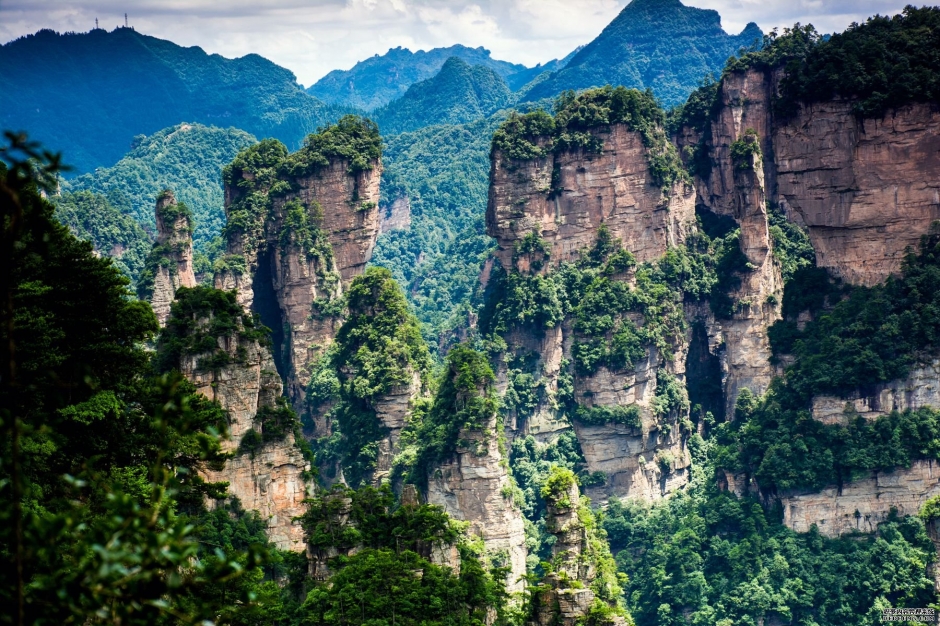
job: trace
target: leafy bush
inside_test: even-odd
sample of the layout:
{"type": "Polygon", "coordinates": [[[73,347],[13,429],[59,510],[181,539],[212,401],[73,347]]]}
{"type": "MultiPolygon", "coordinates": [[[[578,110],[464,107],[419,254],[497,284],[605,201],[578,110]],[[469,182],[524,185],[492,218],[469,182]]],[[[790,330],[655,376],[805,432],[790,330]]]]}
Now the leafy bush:
{"type": "Polygon", "coordinates": [[[611,423],[626,425],[638,429],[641,425],[640,410],[638,406],[634,405],[628,405],[626,406],[618,405],[616,406],[599,406],[589,407],[579,406],[574,414],[574,419],[585,424],[592,425],[603,425],[611,423]]]}

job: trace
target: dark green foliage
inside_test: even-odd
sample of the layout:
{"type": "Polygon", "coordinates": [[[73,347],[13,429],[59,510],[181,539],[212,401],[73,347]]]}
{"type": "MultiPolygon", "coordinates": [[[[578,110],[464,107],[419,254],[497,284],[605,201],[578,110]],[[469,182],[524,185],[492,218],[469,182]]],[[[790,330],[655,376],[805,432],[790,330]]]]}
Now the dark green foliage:
{"type": "Polygon", "coordinates": [[[786,382],[777,379],[763,398],[758,399],[743,393],[738,400],[734,422],[722,424],[717,432],[720,447],[716,457],[719,466],[735,471],[742,471],[756,478],[763,489],[819,488],[833,484],[843,484],[872,470],[888,470],[898,467],[909,467],[913,459],[940,459],[940,412],[929,408],[900,412],[894,411],[875,420],[867,420],[853,413],[846,414],[846,424],[824,424],[814,419],[805,404],[786,382]]]}
{"type": "MultiPolygon", "coordinates": [[[[923,239],[920,254],[910,253],[904,260],[901,278],[890,277],[884,284],[873,287],[854,287],[844,300],[835,304],[836,298],[831,299],[832,309],[819,315],[800,332],[791,325],[786,333],[781,333],[783,321],[773,327],[774,350],[789,349],[797,360],[786,372],[789,384],[804,397],[819,393],[834,393],[905,377],[910,367],[917,362],[923,352],[936,345],[940,336],[940,300],[936,286],[940,277],[940,236],[932,235],[923,239]]],[[[784,302],[787,313],[795,313],[799,307],[785,293],[784,302]]],[[[823,293],[817,292],[817,299],[833,292],[826,280],[823,293]]],[[[804,269],[802,276],[822,278],[818,271],[810,272],[804,269]]],[[[806,283],[791,282],[794,289],[805,291],[806,283]]]]}
{"type": "Polygon", "coordinates": [[[486,118],[511,103],[511,93],[504,80],[493,69],[479,65],[470,66],[458,57],[452,57],[446,61],[438,74],[424,81],[413,84],[403,96],[373,113],[383,133],[387,135],[413,131],[427,126],[444,124],[448,125],[465,124],[486,118]]]}
{"type": "Polygon", "coordinates": [[[708,76],[701,83],[689,96],[685,102],[669,110],[667,127],[670,133],[675,133],[684,128],[689,128],[705,132],[715,115],[720,104],[719,92],[721,83],[708,76]]]}
{"type": "Polygon", "coordinates": [[[461,444],[459,437],[461,430],[482,430],[486,438],[498,435],[490,430],[490,422],[496,422],[497,428],[501,428],[501,423],[495,419],[499,404],[494,387],[495,377],[486,356],[461,343],[450,350],[447,356],[445,369],[439,381],[433,403],[426,412],[414,414],[407,433],[403,433],[402,438],[406,445],[412,442],[417,447],[413,460],[407,459],[409,467],[401,467],[400,472],[409,471],[411,482],[420,485],[427,484],[428,474],[434,464],[452,458],[461,444]]]}
{"type": "Polygon", "coordinates": [[[347,293],[347,317],[336,336],[334,345],[310,382],[311,404],[313,408],[329,400],[337,400],[330,417],[334,420],[333,437],[319,442],[318,458],[321,462],[334,461],[339,463],[349,484],[357,486],[368,480],[376,461],[377,444],[384,436],[384,428],[375,414],[375,402],[391,391],[393,387],[410,384],[415,373],[427,385],[430,366],[430,357],[416,320],[409,310],[403,294],[387,269],[372,267],[352,282],[347,293]]]}
{"type": "Polygon", "coordinates": [[[71,230],[76,237],[90,241],[100,254],[113,258],[115,265],[135,284],[150,249],[151,245],[149,236],[134,219],[123,213],[109,202],[108,198],[100,194],[87,191],[80,191],[75,193],[67,192],[51,197],[56,209],[56,217],[71,230]]]}
{"type": "Polygon", "coordinates": [[[180,361],[183,356],[208,355],[198,363],[200,368],[207,370],[217,369],[228,364],[228,353],[220,349],[218,340],[223,337],[237,337],[239,341],[258,341],[264,345],[269,342],[270,330],[261,325],[257,315],[247,315],[237,302],[235,293],[200,286],[193,288],[180,287],[172,304],[170,316],[157,344],[156,365],[160,371],[169,371],[180,367],[180,361]]]}
{"type": "Polygon", "coordinates": [[[220,172],[240,151],[256,142],[253,136],[234,128],[223,129],[199,124],[177,124],[135,141],[133,148],[118,161],[63,183],[64,190],[85,190],[107,196],[115,209],[152,231],[155,227],[154,206],[157,196],[168,187],[173,189],[178,201],[187,205],[194,213],[192,218],[194,249],[204,252],[212,239],[220,234],[225,222],[220,172]]]}
{"type": "Polygon", "coordinates": [[[657,373],[656,386],[654,397],[651,403],[651,407],[656,417],[663,418],[687,410],[689,406],[686,389],[673,375],[663,369],[658,369],[657,373]]]}
{"type": "Polygon", "coordinates": [[[740,138],[732,143],[730,147],[730,156],[735,168],[747,170],[753,168],[753,156],[761,157],[760,139],[757,133],[754,129],[748,128],[740,138]]]}
{"type": "Polygon", "coordinates": [[[611,423],[624,425],[639,429],[641,423],[639,406],[633,405],[618,405],[616,406],[599,406],[591,407],[579,406],[574,413],[573,417],[580,422],[589,425],[602,425],[611,423]]]}
{"type": "Polygon", "coordinates": [[[495,244],[485,233],[483,217],[487,200],[490,138],[499,120],[491,118],[463,126],[437,126],[386,138],[383,160],[382,200],[379,211],[385,211],[393,201],[406,196],[410,201],[412,223],[408,230],[394,230],[380,235],[370,263],[390,269],[405,290],[418,318],[421,322],[426,339],[434,352],[445,351],[450,341],[450,329],[465,324],[472,297],[479,284],[480,272],[488,252],[495,244]]]}
{"type": "MultiPolygon", "coordinates": [[[[98,28],[87,33],[58,34],[48,29],[7,43],[0,50],[0,110],[4,111],[6,127],[30,129],[38,139],[64,152],[81,174],[117,162],[140,138],[187,120],[202,124],[225,123],[258,137],[275,137],[296,149],[304,136],[324,124],[339,118],[345,110],[325,105],[302,90],[291,72],[253,53],[235,60],[207,54],[198,47],[187,48],[122,27],[110,32],[98,28]]],[[[167,185],[173,181],[157,181],[157,185],[167,185]]],[[[196,199],[180,195],[187,203],[196,199]]],[[[214,183],[218,174],[208,178],[214,183]]]]}
{"type": "Polygon", "coordinates": [[[306,619],[315,624],[368,625],[379,623],[393,623],[405,626],[419,626],[430,623],[448,626],[469,626],[486,622],[487,611],[499,598],[499,585],[492,582],[478,562],[462,565],[459,577],[447,567],[437,566],[412,551],[376,550],[366,548],[350,557],[337,558],[334,565],[338,570],[331,578],[329,584],[320,584],[310,592],[301,609],[306,619]]]}
{"type": "Polygon", "coordinates": [[[377,125],[369,119],[354,115],[345,115],[334,124],[318,128],[316,132],[307,137],[302,149],[290,155],[279,168],[279,173],[293,177],[306,176],[329,164],[331,160],[342,159],[348,162],[347,171],[352,174],[373,168],[374,163],[380,159],[382,154],[382,144],[377,125]]]}
{"type": "Polygon", "coordinates": [[[499,580],[506,573],[497,568],[487,572],[476,554],[466,546],[460,545],[460,572],[431,564],[428,559],[433,544],[453,545],[462,539],[459,529],[440,508],[432,505],[396,505],[394,495],[387,485],[377,489],[367,486],[356,490],[338,486],[307,501],[308,507],[302,521],[309,545],[316,549],[337,549],[341,554],[360,547],[353,556],[339,556],[330,560],[330,566],[335,572],[328,582],[318,584],[310,591],[302,608],[304,623],[329,624],[370,624],[390,619],[400,624],[480,624],[487,609],[496,609],[501,616],[506,594],[499,580]],[[347,510],[348,517],[339,514],[347,510]]]}
{"type": "Polygon", "coordinates": [[[126,624],[198,623],[218,619],[236,606],[251,607],[251,595],[234,590],[247,571],[253,570],[264,555],[215,551],[205,559],[191,517],[200,513],[206,497],[222,498],[225,485],[205,483],[201,469],[220,469],[224,459],[217,436],[226,426],[225,413],[178,376],[153,377],[144,346],[158,329],[148,304],[129,299],[126,280],[108,259],[93,257],[91,244],[77,240],[55,220],[53,207],[41,198],[33,181],[55,171],[56,161],[29,163],[18,158],[48,159],[20,137],[9,137],[13,146],[0,148],[0,154],[13,168],[0,165],[0,205],[4,226],[0,288],[3,292],[0,393],[0,506],[0,602],[5,608],[2,619],[11,623],[90,623],[98,620],[126,624]],[[228,582],[233,592],[217,596],[206,589],[228,582]]]}
{"type": "Polygon", "coordinates": [[[409,88],[416,83],[430,79],[440,72],[447,61],[456,57],[471,66],[482,66],[491,70],[504,79],[526,70],[525,66],[492,59],[489,51],[481,47],[471,48],[459,44],[449,47],[413,52],[406,48],[391,48],[383,55],[377,55],[359,62],[349,70],[333,70],[306,91],[326,103],[356,107],[368,111],[379,108],[403,96],[409,88]]]}
{"type": "Polygon", "coordinates": [[[638,626],[720,625],[774,623],[840,626],[848,623],[870,626],[880,623],[882,607],[926,607],[935,601],[932,582],[927,576],[924,565],[936,558],[922,522],[914,518],[891,518],[879,526],[877,535],[834,540],[822,537],[815,529],[807,534],[795,534],[773,519],[757,502],[696,485],[689,493],[678,493],[664,502],[651,505],[611,501],[603,522],[620,570],[630,578],[626,588],[627,604],[638,626]]]}
{"type": "Polygon", "coordinates": [[[780,266],[782,275],[786,284],[792,279],[798,271],[815,266],[815,251],[806,232],[798,225],[787,219],[776,205],[768,205],[768,218],[769,228],[773,244],[773,254],[780,266]]]}
{"type": "Polygon", "coordinates": [[[775,33],[765,39],[763,49],[730,62],[726,71],[734,71],[749,66],[785,66],[786,76],[781,83],[777,110],[785,115],[795,114],[800,103],[822,102],[838,98],[855,99],[854,110],[859,117],[868,118],[882,117],[887,111],[913,102],[936,103],[940,97],[940,83],[936,71],[940,58],[940,9],[933,7],[917,8],[909,5],[901,14],[892,16],[874,16],[860,24],[853,23],[846,31],[824,39],[812,26],[796,26],[777,38],[775,33]]]}
{"type": "Polygon", "coordinates": [[[762,36],[760,29],[752,22],[738,35],[729,35],[723,30],[718,12],[685,6],[678,0],[632,0],[598,37],[578,52],[565,68],[529,90],[523,97],[531,101],[555,96],[565,90],[578,90],[606,85],[623,85],[629,88],[651,89],[666,106],[682,104],[704,77],[710,74],[718,74],[728,58],[762,36]]]}
{"type": "Polygon", "coordinates": [[[514,439],[510,451],[509,459],[514,479],[520,490],[520,508],[529,520],[537,520],[543,516],[545,509],[545,501],[541,494],[551,468],[557,465],[571,470],[577,473],[583,470],[585,462],[577,436],[572,430],[561,433],[554,441],[547,444],[540,444],[530,435],[514,439]]]}
{"type": "Polygon", "coordinates": [[[652,92],[609,86],[588,90],[576,95],[573,91],[564,92],[555,102],[555,115],[553,121],[544,113],[535,112],[520,116],[510,116],[494,134],[492,150],[511,160],[540,158],[552,150],[559,152],[577,150],[598,153],[602,150],[603,141],[599,134],[612,124],[625,124],[630,130],[640,133],[647,151],[646,156],[654,184],[667,188],[677,181],[688,179],[676,150],[665,134],[666,118],[652,92]]]}

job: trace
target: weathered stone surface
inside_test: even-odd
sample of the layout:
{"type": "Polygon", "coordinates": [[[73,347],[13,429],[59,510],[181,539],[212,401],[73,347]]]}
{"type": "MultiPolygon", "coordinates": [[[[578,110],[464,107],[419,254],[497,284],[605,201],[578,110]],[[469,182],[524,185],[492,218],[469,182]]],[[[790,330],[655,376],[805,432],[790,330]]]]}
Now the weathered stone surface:
{"type": "Polygon", "coordinates": [[[867,419],[874,419],[894,411],[914,410],[924,407],[940,408],[940,359],[934,359],[931,363],[913,370],[906,379],[893,381],[864,390],[858,390],[844,397],[830,396],[818,396],[813,398],[812,412],[815,419],[827,424],[846,423],[849,418],[859,415],[867,419]]]}
{"type": "MultiPolygon", "coordinates": [[[[227,253],[244,257],[248,269],[244,274],[228,271],[216,275],[215,287],[226,290],[237,289],[240,304],[246,309],[276,311],[277,323],[266,320],[275,330],[283,329],[283,340],[275,355],[280,362],[288,394],[297,410],[301,411],[312,364],[329,346],[341,322],[336,316],[319,314],[313,308],[313,301],[335,301],[356,275],[361,274],[372,253],[379,230],[378,197],[382,169],[379,161],[374,162],[371,169],[350,175],[347,161],[339,159],[307,176],[293,180],[295,190],[273,199],[273,207],[265,222],[261,239],[257,241],[238,233],[228,238],[227,253]],[[282,242],[286,204],[299,200],[314,222],[327,234],[332,252],[332,266],[323,267],[316,257],[310,257],[296,244],[282,242]]],[[[225,188],[226,207],[231,206],[241,192],[236,186],[225,188]]]]}
{"type": "Polygon", "coordinates": [[[402,431],[412,410],[414,400],[419,397],[423,390],[420,375],[416,372],[412,372],[412,379],[409,384],[391,388],[389,393],[377,400],[374,407],[378,419],[386,430],[386,435],[378,444],[378,454],[372,481],[375,486],[386,481],[389,477],[395,455],[399,452],[398,443],[402,431]]]}
{"type": "MultiPolygon", "coordinates": [[[[580,513],[581,502],[577,483],[571,483],[566,493],[548,499],[545,523],[546,531],[555,537],[556,541],[552,546],[552,560],[554,571],[546,575],[540,583],[546,588],[537,596],[533,624],[539,626],[573,626],[583,623],[595,600],[595,593],[590,587],[597,577],[594,560],[596,556],[590,553],[589,537],[580,513]]],[[[625,624],[626,620],[618,614],[601,623],[620,626],[625,624]]]]}
{"type": "Polygon", "coordinates": [[[181,287],[194,287],[196,282],[192,264],[193,258],[191,227],[189,218],[185,215],[180,215],[169,224],[164,218],[164,209],[176,205],[175,196],[171,190],[166,190],[157,198],[155,211],[157,232],[156,246],[167,246],[168,265],[159,264],[155,269],[153,291],[150,301],[161,328],[170,316],[170,309],[177,290],[181,287]]]}
{"type": "Polygon", "coordinates": [[[410,199],[406,196],[402,196],[385,205],[380,207],[380,225],[379,229],[381,234],[395,230],[405,230],[409,228],[411,224],[411,208],[410,199]]]}
{"type": "Polygon", "coordinates": [[[441,464],[431,472],[428,481],[427,502],[441,507],[454,518],[470,522],[469,535],[481,537],[488,553],[494,556],[499,555],[511,569],[506,582],[509,592],[521,591],[523,587],[521,577],[526,573],[526,554],[524,526],[521,512],[514,506],[511,495],[512,481],[499,449],[495,414],[483,430],[461,431],[459,437],[461,442],[469,442],[460,446],[454,458],[441,464]]]}
{"type": "Polygon", "coordinates": [[[785,525],[798,532],[807,532],[814,523],[822,535],[833,537],[853,531],[872,532],[876,530],[878,524],[887,518],[892,508],[897,509],[899,515],[916,515],[925,501],[930,497],[940,494],[940,465],[934,460],[920,460],[914,462],[910,469],[900,468],[890,471],[872,472],[870,477],[854,481],[842,486],[829,486],[817,493],[800,492],[781,494],[780,500],[783,507],[785,525]]]}
{"type": "Polygon", "coordinates": [[[817,263],[852,284],[873,285],[898,272],[907,246],[917,248],[920,238],[940,216],[940,112],[935,105],[915,104],[887,112],[882,118],[860,120],[852,113],[852,101],[816,103],[802,109],[795,119],[775,129],[774,142],[780,201],[806,224],[817,255],[817,263]]]}
{"type": "Polygon", "coordinates": [[[514,244],[530,233],[537,233],[550,247],[549,266],[555,266],[564,261],[578,258],[581,250],[594,244],[600,224],[605,223],[613,236],[622,240],[625,248],[631,251],[639,263],[657,259],[671,246],[679,245],[694,222],[694,193],[681,182],[665,192],[652,181],[642,137],[620,123],[603,131],[603,152],[599,154],[571,151],[528,161],[504,161],[498,151],[492,157],[487,215],[487,233],[496,239],[498,247],[496,254],[504,268],[512,268],[514,244]],[[552,192],[553,169],[557,172],[556,191],[552,192]]]}
{"type": "Polygon", "coordinates": [[[299,524],[292,519],[304,512],[303,501],[307,494],[307,486],[302,474],[309,466],[294,441],[293,434],[288,434],[283,440],[268,442],[252,454],[238,451],[239,442],[250,429],[261,430],[256,421],[258,410],[264,406],[273,406],[281,393],[282,386],[269,351],[255,342],[228,336],[219,339],[219,347],[230,355],[232,363],[216,371],[199,369],[198,363],[205,355],[185,356],[180,369],[196,386],[198,392],[219,403],[229,414],[230,438],[223,442],[223,451],[236,453],[234,457],[226,461],[223,471],[205,471],[207,480],[214,482],[229,482],[229,495],[237,497],[246,510],[257,510],[267,522],[269,539],[282,549],[300,550],[303,546],[303,533],[299,524]],[[239,347],[242,357],[239,363],[239,347]]]}
{"type": "Polygon", "coordinates": [[[657,417],[651,407],[656,391],[656,372],[660,367],[674,368],[680,382],[684,382],[684,352],[680,352],[669,366],[662,362],[654,348],[631,372],[612,372],[602,366],[592,377],[575,377],[575,392],[578,402],[586,406],[636,406],[640,409],[641,421],[640,429],[613,423],[600,426],[583,424],[576,420],[573,424],[586,460],[588,472],[605,472],[607,479],[604,485],[587,489],[594,502],[603,503],[611,496],[638,498],[649,501],[659,499],[686,484],[691,459],[678,423],[681,417],[687,417],[687,408],[683,413],[657,417]]]}

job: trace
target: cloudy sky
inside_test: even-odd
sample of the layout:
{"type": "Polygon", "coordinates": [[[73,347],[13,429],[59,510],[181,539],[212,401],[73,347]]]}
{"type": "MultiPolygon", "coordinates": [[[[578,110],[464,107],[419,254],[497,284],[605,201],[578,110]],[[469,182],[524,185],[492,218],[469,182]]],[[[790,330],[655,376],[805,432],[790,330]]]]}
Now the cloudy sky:
{"type": "MultiPolygon", "coordinates": [[[[630,0],[228,0],[75,0],[0,0],[0,41],[6,42],[42,28],[82,32],[93,28],[96,16],[102,28],[112,29],[123,22],[125,10],[129,15],[129,22],[137,31],[233,58],[255,52],[293,71],[303,85],[310,85],[332,69],[347,69],[358,61],[397,46],[418,50],[458,43],[489,48],[495,58],[531,65],[563,56],[577,46],[591,41],[630,0]]],[[[894,14],[908,2],[892,0],[683,0],[688,5],[719,10],[725,30],[737,33],[751,20],[766,30],[808,21],[824,32],[838,31],[875,13],[894,14]]]]}

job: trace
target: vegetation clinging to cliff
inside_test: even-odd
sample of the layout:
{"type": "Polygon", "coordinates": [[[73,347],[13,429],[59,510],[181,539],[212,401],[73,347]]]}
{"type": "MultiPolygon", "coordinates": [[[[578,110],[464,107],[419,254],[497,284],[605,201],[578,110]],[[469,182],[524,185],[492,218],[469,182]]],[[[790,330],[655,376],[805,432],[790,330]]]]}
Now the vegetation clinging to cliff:
{"type": "Polygon", "coordinates": [[[430,356],[416,320],[409,310],[403,293],[387,269],[371,267],[351,283],[346,298],[347,318],[337,333],[333,347],[323,357],[310,380],[310,400],[315,403],[336,402],[328,417],[334,420],[333,436],[319,442],[318,461],[338,461],[349,484],[357,486],[367,480],[376,463],[378,450],[377,445],[384,435],[384,428],[376,415],[376,403],[397,386],[408,386],[416,376],[421,390],[427,388],[430,369],[430,356]]]}
{"type": "Polygon", "coordinates": [[[934,602],[933,585],[923,566],[935,559],[933,547],[920,519],[891,516],[878,527],[877,535],[828,539],[815,530],[800,534],[786,528],[752,498],[739,499],[714,487],[714,475],[710,472],[688,489],[656,503],[622,502],[612,498],[602,522],[620,571],[628,575],[625,598],[638,626],[678,626],[691,623],[724,626],[735,624],[783,623],[840,626],[848,623],[869,626],[881,623],[881,608],[927,606],[934,602]]]}
{"type": "Polygon", "coordinates": [[[776,104],[779,111],[786,115],[795,114],[800,103],[824,102],[837,98],[854,99],[854,112],[861,117],[881,117],[887,110],[915,102],[934,103],[940,101],[940,82],[936,70],[940,62],[940,8],[907,6],[900,15],[871,17],[861,24],[854,23],[845,31],[824,39],[811,25],[796,25],[779,36],[774,32],[765,37],[763,48],[729,61],[725,71],[736,71],[752,66],[765,68],[784,67],[786,74],[780,85],[780,97],[776,104]]]}
{"type": "Polygon", "coordinates": [[[629,130],[637,132],[641,135],[653,183],[665,189],[678,181],[688,180],[674,145],[669,140],[665,132],[666,116],[652,92],[608,86],[601,88],[589,89],[579,94],[567,90],[556,99],[554,119],[542,110],[523,115],[512,114],[499,128],[493,136],[492,150],[511,160],[525,160],[542,157],[552,151],[559,152],[582,149],[588,152],[600,153],[604,142],[598,132],[615,124],[625,124],[629,130]]]}

